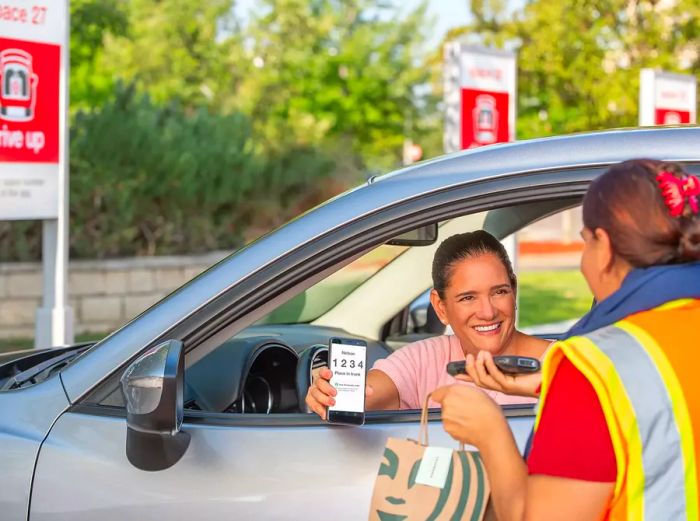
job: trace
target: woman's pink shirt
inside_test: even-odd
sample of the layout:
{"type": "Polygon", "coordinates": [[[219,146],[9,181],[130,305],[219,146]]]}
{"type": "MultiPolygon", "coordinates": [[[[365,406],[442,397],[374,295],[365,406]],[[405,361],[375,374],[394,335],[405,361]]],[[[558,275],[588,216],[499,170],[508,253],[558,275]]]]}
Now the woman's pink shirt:
{"type": "MultiPolygon", "coordinates": [[[[377,360],[372,369],[377,369],[389,376],[398,389],[401,409],[420,409],[427,394],[442,386],[454,384],[468,385],[476,388],[474,384],[458,380],[447,373],[446,368],[448,362],[465,360],[465,356],[458,338],[453,335],[442,335],[411,343],[399,349],[386,358],[377,360]]],[[[481,389],[499,404],[534,404],[536,400],[531,398],[512,396],[496,391],[481,389]]],[[[437,403],[431,400],[429,404],[430,408],[441,407],[437,403]]]]}

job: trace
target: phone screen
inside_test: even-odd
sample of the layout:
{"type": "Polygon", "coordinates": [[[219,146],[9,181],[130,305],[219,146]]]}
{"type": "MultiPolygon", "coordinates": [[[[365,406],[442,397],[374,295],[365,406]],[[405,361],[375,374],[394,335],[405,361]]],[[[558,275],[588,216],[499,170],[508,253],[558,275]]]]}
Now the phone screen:
{"type": "Polygon", "coordinates": [[[362,341],[351,339],[334,339],[330,342],[330,356],[329,360],[332,376],[330,383],[337,391],[334,405],[329,407],[329,421],[343,423],[361,424],[364,420],[365,396],[366,362],[366,344],[362,341]]]}

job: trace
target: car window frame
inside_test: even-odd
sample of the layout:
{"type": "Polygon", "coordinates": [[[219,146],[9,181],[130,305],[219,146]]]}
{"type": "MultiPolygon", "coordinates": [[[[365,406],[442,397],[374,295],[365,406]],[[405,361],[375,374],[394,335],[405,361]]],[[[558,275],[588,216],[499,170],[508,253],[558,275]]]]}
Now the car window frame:
{"type": "MultiPolygon", "coordinates": [[[[292,252],[285,258],[261,270],[230,289],[142,349],[140,353],[162,341],[171,338],[181,339],[185,344],[187,352],[191,352],[208,340],[219,336],[230,337],[269,311],[264,303],[274,302],[274,298],[338,264],[340,259],[346,259],[362,253],[407,230],[429,223],[471,213],[513,205],[513,198],[517,198],[517,204],[565,197],[570,198],[582,196],[591,180],[602,172],[603,166],[586,165],[581,167],[550,170],[509,175],[446,188],[427,194],[420,194],[352,222],[292,252]]],[[[111,394],[115,387],[104,390],[116,381],[129,364],[129,360],[104,378],[76,403],[99,406],[100,400],[111,394]]]]}

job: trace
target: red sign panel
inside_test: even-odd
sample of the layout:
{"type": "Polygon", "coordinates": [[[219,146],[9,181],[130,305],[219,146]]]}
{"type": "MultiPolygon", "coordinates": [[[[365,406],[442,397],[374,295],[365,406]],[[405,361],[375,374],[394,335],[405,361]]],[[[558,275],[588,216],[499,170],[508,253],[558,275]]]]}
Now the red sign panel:
{"type": "Polygon", "coordinates": [[[493,92],[461,88],[461,107],[462,113],[461,124],[462,128],[461,135],[461,145],[462,149],[472,148],[499,142],[509,142],[509,95],[505,92],[493,92]]]}
{"type": "Polygon", "coordinates": [[[59,163],[59,101],[60,45],[55,45],[0,38],[0,162],[20,162],[59,163]]]}
{"type": "Polygon", "coordinates": [[[666,125],[685,124],[690,123],[690,112],[682,110],[665,109],[655,108],[655,125],[666,125]]]}

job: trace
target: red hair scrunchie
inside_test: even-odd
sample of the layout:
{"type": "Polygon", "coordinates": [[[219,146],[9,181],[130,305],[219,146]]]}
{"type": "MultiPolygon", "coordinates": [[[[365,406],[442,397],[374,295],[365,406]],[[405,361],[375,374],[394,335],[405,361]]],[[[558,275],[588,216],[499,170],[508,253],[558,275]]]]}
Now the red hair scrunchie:
{"type": "Polygon", "coordinates": [[[698,202],[698,196],[700,196],[700,181],[695,175],[685,175],[681,178],[676,177],[672,172],[666,171],[662,171],[656,176],[656,180],[659,184],[664,201],[672,217],[678,217],[682,215],[685,207],[686,202],[689,204],[693,214],[697,214],[700,210],[700,206],[698,202]]]}

